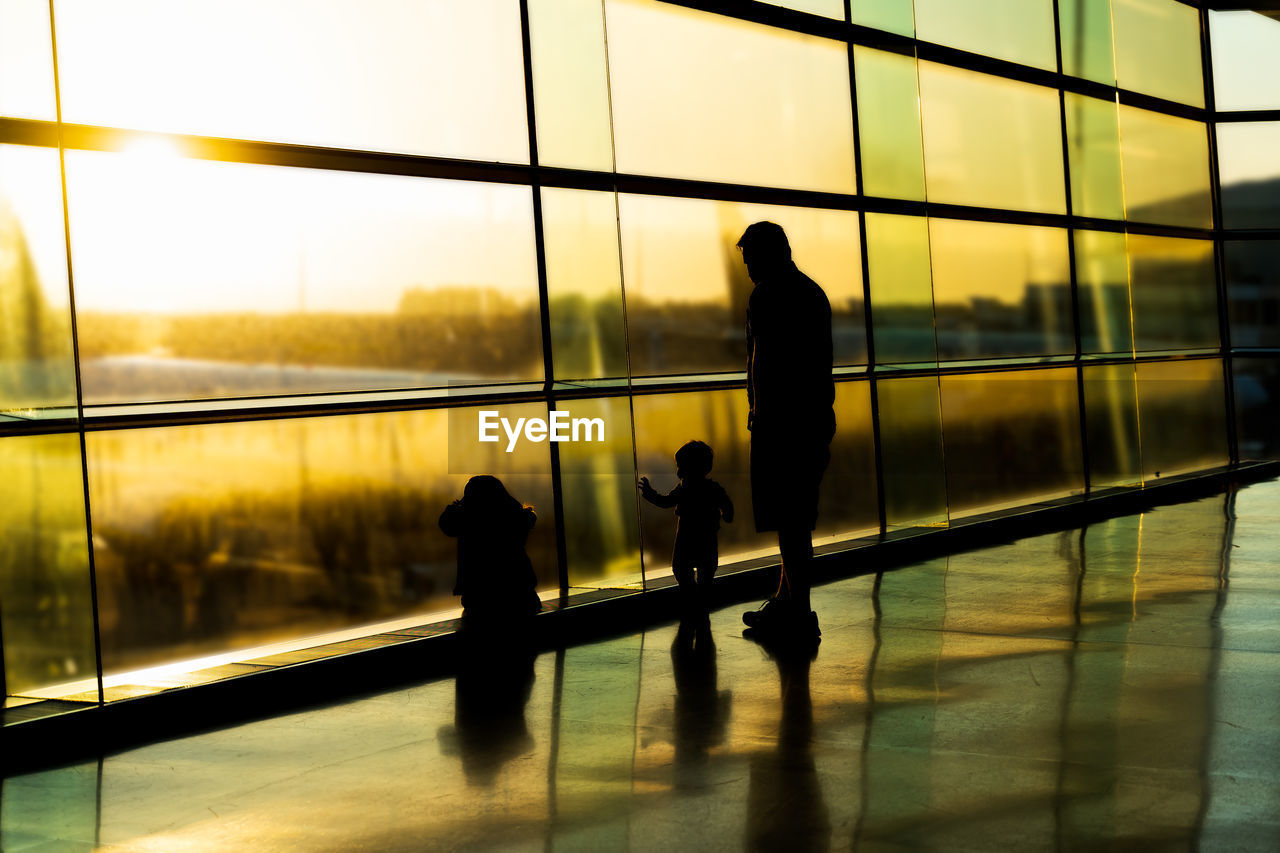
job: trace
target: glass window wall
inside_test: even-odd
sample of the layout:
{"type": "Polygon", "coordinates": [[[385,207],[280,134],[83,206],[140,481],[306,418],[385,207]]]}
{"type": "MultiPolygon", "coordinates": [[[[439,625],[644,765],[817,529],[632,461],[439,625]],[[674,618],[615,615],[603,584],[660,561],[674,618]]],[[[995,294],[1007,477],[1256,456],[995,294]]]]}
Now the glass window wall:
{"type": "Polygon", "coordinates": [[[1280,241],[1270,240],[1253,241],[1230,241],[1225,244],[1226,274],[1231,343],[1234,348],[1280,347],[1280,241]]]}
{"type": "Polygon", "coordinates": [[[1209,229],[1213,225],[1206,127],[1203,123],[1122,105],[1118,108],[1126,215],[1127,219],[1166,225],[1209,229]]]}
{"type": "Polygon", "coordinates": [[[1274,12],[1212,10],[1209,14],[1212,49],[1215,105],[1218,110],[1280,109],[1280,20],[1274,12]]]}
{"type": "Polygon", "coordinates": [[[50,36],[49,5],[47,0],[0,0],[0,116],[48,120],[54,120],[56,116],[52,45],[50,36]]]}
{"type": "Polygon", "coordinates": [[[1175,0],[1112,0],[1117,82],[1119,87],[1199,107],[1204,105],[1199,13],[1195,7],[1175,0]]]}
{"type": "Polygon", "coordinates": [[[1227,228],[1280,228],[1280,122],[1238,122],[1217,124],[1218,162],[1223,224],[1227,228]]]}
{"type": "Polygon", "coordinates": [[[1142,441],[1143,478],[1147,480],[1228,464],[1223,363],[1218,359],[1189,360],[1139,362],[1137,368],[1138,407],[1142,441]]]}
{"type": "Polygon", "coordinates": [[[921,39],[997,58],[1050,70],[1057,68],[1054,39],[1053,3],[1049,0],[915,0],[916,36],[921,39]]]}

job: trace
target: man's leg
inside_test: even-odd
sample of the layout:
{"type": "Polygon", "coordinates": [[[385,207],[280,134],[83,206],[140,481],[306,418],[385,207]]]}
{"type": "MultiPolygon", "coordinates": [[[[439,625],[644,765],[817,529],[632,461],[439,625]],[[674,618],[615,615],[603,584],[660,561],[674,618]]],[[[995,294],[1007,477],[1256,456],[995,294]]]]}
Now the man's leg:
{"type": "Polygon", "coordinates": [[[806,528],[779,530],[779,544],[781,555],[780,582],[777,598],[789,600],[793,609],[803,614],[807,614],[811,608],[810,602],[811,570],[813,555],[811,531],[806,528]]]}

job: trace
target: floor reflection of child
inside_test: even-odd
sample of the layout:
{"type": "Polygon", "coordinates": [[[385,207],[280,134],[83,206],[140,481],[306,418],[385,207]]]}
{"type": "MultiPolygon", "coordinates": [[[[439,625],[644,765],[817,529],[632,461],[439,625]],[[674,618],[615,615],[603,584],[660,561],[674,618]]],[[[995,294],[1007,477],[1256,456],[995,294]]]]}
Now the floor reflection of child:
{"type": "Polygon", "coordinates": [[[734,512],[732,502],[723,487],[708,476],[712,468],[713,452],[711,447],[700,441],[689,441],[674,454],[680,483],[668,494],[661,494],[652,487],[647,477],[642,477],[638,484],[643,498],[658,507],[675,507],[678,523],[672,560],[673,572],[683,591],[686,605],[705,608],[708,602],[712,580],[718,566],[718,533],[721,519],[732,523],[734,512]]]}

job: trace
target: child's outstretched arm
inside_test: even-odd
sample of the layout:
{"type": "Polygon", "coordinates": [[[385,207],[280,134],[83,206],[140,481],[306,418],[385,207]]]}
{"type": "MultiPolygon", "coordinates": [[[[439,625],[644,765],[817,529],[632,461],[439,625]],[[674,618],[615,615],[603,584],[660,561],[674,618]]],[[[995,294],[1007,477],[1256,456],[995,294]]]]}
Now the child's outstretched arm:
{"type": "Polygon", "coordinates": [[[677,502],[676,492],[679,486],[670,493],[665,495],[658,492],[651,485],[647,477],[641,477],[638,483],[641,495],[645,500],[659,507],[668,508],[675,506],[677,502]]]}

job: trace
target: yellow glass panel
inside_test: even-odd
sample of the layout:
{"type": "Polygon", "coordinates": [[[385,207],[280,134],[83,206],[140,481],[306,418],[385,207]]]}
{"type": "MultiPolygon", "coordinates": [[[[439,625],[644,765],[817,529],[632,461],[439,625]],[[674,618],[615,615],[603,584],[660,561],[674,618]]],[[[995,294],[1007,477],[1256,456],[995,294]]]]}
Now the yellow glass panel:
{"type": "Polygon", "coordinates": [[[1113,44],[1111,0],[1058,0],[1063,69],[1064,73],[1111,85],[1115,83],[1115,66],[1113,44]]]}
{"type": "Polygon", "coordinates": [[[1085,415],[1090,468],[1090,486],[1095,490],[1112,486],[1139,485],[1142,480],[1142,462],[1139,444],[1136,377],[1134,364],[1084,366],[1083,376],[1085,415]]]}
{"type": "Polygon", "coordinates": [[[951,518],[1076,493],[1083,491],[1083,462],[1081,452],[1076,371],[1072,368],[942,376],[941,393],[949,503],[951,518]]]}
{"type": "Polygon", "coordinates": [[[1280,18],[1254,11],[1225,11],[1211,10],[1209,15],[1212,38],[1213,78],[1215,96],[1215,105],[1218,110],[1280,109],[1280,18]]]}
{"type": "Polygon", "coordinates": [[[1217,347],[1220,339],[1217,297],[1214,269],[1213,244],[1207,240],[1189,240],[1130,234],[1128,240],[1135,348],[1138,352],[1184,348],[1217,347]]]}
{"type": "Polygon", "coordinates": [[[532,0],[528,6],[539,163],[545,165],[612,171],[613,156],[603,7],[599,0],[532,0]]]}
{"type": "Polygon", "coordinates": [[[544,242],[554,367],[557,380],[617,377],[628,375],[616,201],[613,193],[545,188],[541,189],[544,226],[544,242]]]}
{"type": "Polygon", "coordinates": [[[1204,106],[1199,14],[1195,7],[1173,0],[1112,0],[1117,79],[1119,87],[1196,106],[1204,106]]]}
{"type": "Polygon", "coordinates": [[[495,0],[459,3],[370,0],[357,6],[296,0],[229,0],[215,4],[172,3],[165,0],[124,0],[107,4],[90,0],[57,0],[56,9],[63,116],[66,121],[151,130],[511,162],[529,162],[519,8],[516,4],[495,0]]]}
{"type": "Polygon", "coordinates": [[[49,22],[49,6],[47,0],[0,0],[0,116],[49,120],[56,118],[51,36],[49,22]]]}
{"type": "Polygon", "coordinates": [[[934,328],[934,300],[929,245],[929,224],[925,218],[867,213],[866,230],[876,357],[878,364],[937,362],[937,349],[934,328]]]}
{"type": "Polygon", "coordinates": [[[746,370],[744,323],[752,285],[735,245],[748,224],[763,220],[776,222],[786,230],[797,266],[824,289],[832,308],[834,357],[837,364],[859,364],[867,359],[857,212],[623,194],[619,201],[631,371],[635,376],[746,370]]]}
{"type": "MultiPolygon", "coordinates": [[[[461,492],[471,474],[495,473],[515,498],[534,507],[539,517],[526,545],[543,590],[557,587],[555,528],[547,442],[519,441],[510,455],[498,444],[478,444],[478,408],[95,432],[89,435],[88,454],[104,667],[108,672],[315,635],[459,606],[453,594],[457,543],[438,528],[439,515],[461,492]]],[[[548,417],[544,404],[501,406],[503,417],[548,417]]]]}
{"type": "Polygon", "coordinates": [[[853,23],[884,30],[911,37],[915,35],[913,0],[851,0],[851,18],[853,23]]]}
{"type": "Polygon", "coordinates": [[[940,526],[947,524],[947,498],[938,379],[934,377],[905,377],[877,382],[878,405],[887,526],[891,527],[940,526]]]}
{"type": "Polygon", "coordinates": [[[915,0],[916,36],[922,40],[938,43],[984,55],[1051,70],[1056,69],[1056,54],[1054,40],[1054,7],[1051,0],[915,0]]]}
{"type": "Polygon", "coordinates": [[[0,649],[3,653],[0,674],[6,695],[55,697],[93,692],[84,699],[96,701],[96,665],[82,466],[78,436],[62,435],[0,437],[0,479],[4,484],[5,499],[0,504],[0,649]]]}
{"type": "Polygon", "coordinates": [[[75,406],[75,375],[72,354],[70,303],[66,269],[66,250],[58,156],[56,150],[0,145],[0,412],[36,417],[41,409],[75,406]]]}
{"type": "Polygon", "coordinates": [[[913,57],[856,46],[854,50],[858,103],[863,191],[866,195],[923,200],[925,196],[925,181],[919,106],[919,95],[916,61],[913,57]]]}
{"type": "Polygon", "coordinates": [[[1124,219],[1124,204],[1118,112],[1116,103],[1065,92],[1066,120],[1072,195],[1072,210],[1076,215],[1099,218],[1124,219]]]}
{"type": "Polygon", "coordinates": [[[157,153],[112,154],[73,150],[67,160],[83,383],[87,402],[141,401],[438,386],[542,377],[541,344],[531,193],[528,187],[189,160],[157,153]]]}
{"type": "Polygon", "coordinates": [[[1077,231],[1075,237],[1077,292],[1079,303],[1081,350],[1085,353],[1133,353],[1133,345],[1127,243],[1125,233],[1077,231]]]}
{"type": "Polygon", "coordinates": [[[830,446],[831,460],[825,472],[820,489],[817,524],[813,536],[814,544],[818,546],[878,532],[879,518],[876,483],[875,452],[872,428],[869,382],[864,381],[836,382],[834,404],[837,430],[830,446]]]}
{"type": "Polygon", "coordinates": [[[1225,228],[1257,228],[1280,227],[1280,202],[1277,191],[1280,185],[1280,122],[1239,122],[1217,124],[1218,161],[1223,221],[1225,228]]]}
{"type": "Polygon", "coordinates": [[[1210,191],[1207,131],[1203,123],[1121,105],[1119,111],[1126,219],[1178,226],[1209,228],[1213,225],[1210,191]]]}
{"type": "Polygon", "coordinates": [[[928,62],[920,62],[920,82],[928,201],[1060,213],[1065,213],[1065,184],[1063,176],[1060,114],[1057,93],[1049,89],[928,62]]]}
{"type": "Polygon", "coordinates": [[[1144,362],[1137,365],[1138,397],[1144,479],[1148,480],[1227,464],[1225,391],[1221,359],[1144,362]]]}
{"type": "Polygon", "coordinates": [[[639,584],[642,578],[638,498],[632,440],[631,401],[627,396],[557,402],[556,409],[568,412],[570,419],[599,419],[604,425],[604,442],[566,442],[559,445],[559,451],[569,584],[573,587],[607,587],[639,584]]]}
{"type": "Polygon", "coordinates": [[[1074,351],[1069,265],[1066,230],[1047,227],[932,219],[929,226],[938,351],[941,360],[1064,354],[1074,351]]]}
{"type": "Polygon", "coordinates": [[[606,8],[617,169],[621,172],[850,193],[856,191],[847,49],[845,43],[796,33],[649,0],[608,0],[606,8]]]}

